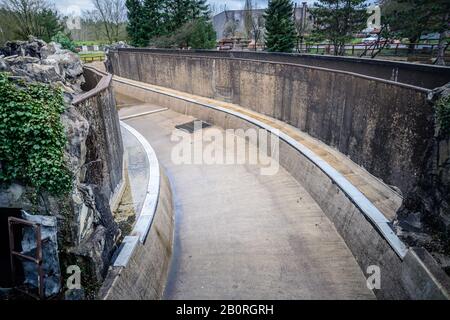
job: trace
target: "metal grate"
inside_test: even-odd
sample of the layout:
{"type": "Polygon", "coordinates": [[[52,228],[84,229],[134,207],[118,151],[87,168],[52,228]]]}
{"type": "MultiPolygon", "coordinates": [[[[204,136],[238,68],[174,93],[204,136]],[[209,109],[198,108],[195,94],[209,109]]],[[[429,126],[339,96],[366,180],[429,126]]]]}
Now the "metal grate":
{"type": "Polygon", "coordinates": [[[212,126],[208,123],[201,120],[195,120],[190,122],[179,125],[176,125],[175,128],[181,130],[185,131],[189,133],[193,133],[198,130],[200,129],[204,129],[212,126]]]}
{"type": "Polygon", "coordinates": [[[41,226],[40,224],[17,218],[13,217],[8,217],[8,225],[10,245],[10,250],[11,272],[13,283],[16,284],[16,273],[14,259],[22,259],[27,260],[32,262],[36,265],[38,272],[38,296],[26,290],[21,289],[20,287],[16,287],[16,289],[35,298],[40,299],[45,299],[44,290],[44,279],[43,264],[42,249],[41,226]],[[14,231],[13,225],[32,227],[35,231],[36,247],[35,256],[26,255],[20,252],[16,251],[15,245],[15,239],[17,236],[14,231]]]}

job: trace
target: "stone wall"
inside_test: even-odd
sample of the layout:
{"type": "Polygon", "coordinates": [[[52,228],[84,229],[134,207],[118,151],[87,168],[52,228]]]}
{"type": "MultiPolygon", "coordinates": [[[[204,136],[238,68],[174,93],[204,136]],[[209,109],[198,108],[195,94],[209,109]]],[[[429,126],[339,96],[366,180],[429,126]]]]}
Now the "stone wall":
{"type": "Polygon", "coordinates": [[[300,65],[262,61],[156,53],[152,51],[131,49],[120,49],[110,54],[110,63],[116,75],[198,95],[231,102],[279,119],[293,125],[336,148],[377,177],[399,188],[405,194],[416,185],[418,177],[424,172],[423,164],[428,142],[434,135],[434,124],[433,107],[426,101],[429,90],[352,73],[300,65]]]}

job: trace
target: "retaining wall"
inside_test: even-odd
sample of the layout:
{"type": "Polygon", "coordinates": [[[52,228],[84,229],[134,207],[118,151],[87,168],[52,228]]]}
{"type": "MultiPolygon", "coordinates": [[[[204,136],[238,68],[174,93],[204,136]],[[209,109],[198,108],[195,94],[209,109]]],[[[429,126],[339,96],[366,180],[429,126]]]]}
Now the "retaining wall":
{"type": "Polygon", "coordinates": [[[123,48],[118,50],[124,52],[134,52],[139,53],[146,52],[156,54],[165,54],[187,56],[199,56],[221,58],[235,58],[253,60],[287,63],[326,68],[336,70],[352,72],[368,76],[402,83],[430,89],[442,86],[450,81],[450,68],[446,67],[421,64],[365,58],[351,57],[344,57],[329,55],[281,53],[242,51],[193,50],[148,49],[139,49],[123,48]]]}
{"type": "Polygon", "coordinates": [[[169,182],[165,175],[162,172],[161,186],[157,209],[154,214],[154,220],[144,243],[140,243],[136,237],[135,247],[131,252],[127,264],[123,266],[112,266],[109,271],[107,276],[99,293],[99,299],[108,300],[156,300],[161,299],[166,283],[170,261],[172,254],[172,250],[174,226],[172,201],[172,197],[169,182]]]}
{"type": "Polygon", "coordinates": [[[113,89],[110,85],[111,80],[111,76],[104,75],[91,68],[85,67],[83,72],[87,83],[83,86],[86,93],[75,98],[73,102],[79,112],[87,119],[89,119],[90,128],[88,137],[86,142],[87,148],[86,161],[87,165],[82,170],[86,170],[84,183],[91,184],[95,184],[101,187],[101,190],[108,199],[113,210],[117,205],[124,187],[123,176],[123,169],[124,163],[123,156],[124,152],[118,116],[113,89]]]}
{"type": "MultiPolygon", "coordinates": [[[[121,49],[110,54],[109,61],[115,74],[127,78],[166,87],[201,96],[227,101],[276,118],[295,126],[346,154],[355,162],[388,184],[398,186],[405,194],[418,183],[418,178],[423,172],[425,155],[434,131],[434,110],[427,102],[428,89],[353,73],[319,67],[269,61],[249,60],[215,56],[223,53],[210,53],[211,57],[180,53],[155,52],[155,50],[121,49]]],[[[448,79],[448,70],[444,68],[444,78],[448,79]]],[[[431,70],[426,69],[429,79],[431,70]]],[[[334,63],[340,63],[339,59],[334,63]]]]}
{"type": "Polygon", "coordinates": [[[130,234],[125,237],[115,254],[110,268],[103,284],[99,291],[98,298],[104,300],[156,300],[162,298],[167,278],[172,253],[174,230],[174,215],[171,187],[168,179],[159,165],[155,152],[145,138],[131,127],[122,122],[122,127],[130,132],[139,141],[148,159],[149,171],[149,178],[145,197],[142,208],[130,234]]]}
{"type": "MultiPolygon", "coordinates": [[[[346,183],[345,178],[327,167],[326,163],[315,158],[313,153],[292,141],[288,136],[279,135],[280,141],[279,161],[281,165],[301,183],[319,205],[324,212],[333,223],[351,251],[363,271],[368,273],[368,267],[374,265],[380,267],[381,275],[381,288],[373,291],[379,299],[450,299],[450,283],[446,275],[426,250],[419,248],[407,248],[396,236],[386,220],[368,200],[346,183]]],[[[244,115],[190,99],[141,86],[131,84],[124,79],[115,79],[114,84],[115,91],[160,106],[169,107],[175,111],[195,117],[226,129],[234,129],[263,128],[271,132],[275,132],[272,128],[244,115]]]]}

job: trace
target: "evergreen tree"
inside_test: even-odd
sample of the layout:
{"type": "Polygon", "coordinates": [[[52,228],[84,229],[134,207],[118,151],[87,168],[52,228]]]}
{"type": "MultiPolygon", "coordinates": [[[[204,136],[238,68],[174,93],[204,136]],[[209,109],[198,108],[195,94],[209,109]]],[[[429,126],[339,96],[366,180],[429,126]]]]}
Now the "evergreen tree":
{"type": "Polygon", "coordinates": [[[345,44],[351,40],[354,33],[361,31],[366,28],[368,15],[366,11],[366,0],[318,0],[319,2],[315,3],[315,8],[312,9],[312,13],[314,17],[316,28],[313,33],[317,38],[328,39],[334,45],[334,55],[343,55],[345,52],[345,44]]]}
{"type": "Polygon", "coordinates": [[[173,32],[182,26],[188,21],[189,21],[189,17],[188,12],[189,12],[190,4],[192,0],[169,0],[167,6],[168,13],[168,17],[167,28],[169,32],[173,32]]]}
{"type": "Polygon", "coordinates": [[[192,22],[192,31],[188,38],[188,46],[195,49],[213,49],[216,45],[216,33],[211,22],[202,17],[197,19],[192,22]]]}
{"type": "Polygon", "coordinates": [[[140,0],[126,0],[126,6],[128,10],[128,18],[127,31],[130,41],[133,46],[143,46],[147,45],[146,37],[143,31],[143,26],[144,20],[142,19],[144,13],[142,4],[140,0]]]}
{"type": "Polygon", "coordinates": [[[168,0],[166,5],[168,21],[167,22],[167,31],[172,32],[178,29],[188,22],[201,18],[207,18],[209,14],[209,7],[206,2],[206,0],[168,0]]]}
{"type": "Polygon", "coordinates": [[[64,26],[60,17],[57,11],[50,9],[44,9],[38,13],[37,18],[37,30],[35,33],[36,36],[42,39],[47,42],[51,41],[52,37],[64,30],[64,26]]]}
{"type": "MultiPolygon", "coordinates": [[[[209,17],[209,7],[206,0],[127,0],[126,4],[128,11],[128,22],[127,29],[131,42],[135,46],[147,46],[150,42],[154,43],[161,43],[157,38],[168,39],[175,33],[180,34],[179,29],[187,25],[187,23],[203,19],[203,21],[192,25],[204,27],[209,17]]],[[[207,27],[205,32],[209,32],[207,27]]]]}
{"type": "Polygon", "coordinates": [[[166,8],[166,4],[167,4],[165,0],[144,0],[143,7],[144,12],[142,16],[144,20],[143,25],[143,30],[145,35],[145,39],[149,40],[155,37],[164,36],[167,32],[167,28],[168,12],[166,8]]]}
{"type": "Polygon", "coordinates": [[[182,48],[205,49],[213,49],[216,45],[216,34],[213,28],[212,23],[204,18],[199,18],[192,21],[187,22],[180,28],[169,35],[163,36],[152,40],[151,44],[156,47],[173,48],[182,48]]]}
{"type": "Polygon", "coordinates": [[[265,24],[266,28],[265,41],[268,51],[275,52],[291,52],[295,45],[296,33],[293,18],[293,5],[291,0],[270,0],[268,7],[264,15],[266,22],[265,24]]]}
{"type": "Polygon", "coordinates": [[[201,18],[205,18],[205,19],[209,18],[210,13],[209,6],[207,3],[207,0],[191,0],[190,3],[190,16],[192,20],[193,20],[201,18]]]}
{"type": "MultiPolygon", "coordinates": [[[[450,1],[446,0],[384,0],[381,7],[382,11],[382,20],[388,26],[391,33],[395,36],[404,38],[408,38],[411,44],[418,43],[422,35],[429,33],[440,33],[438,49],[438,55],[435,63],[440,64],[445,64],[444,57],[445,49],[449,42],[448,39],[449,27],[450,1]]],[[[414,45],[411,45],[410,50],[412,50],[414,45]]]]}

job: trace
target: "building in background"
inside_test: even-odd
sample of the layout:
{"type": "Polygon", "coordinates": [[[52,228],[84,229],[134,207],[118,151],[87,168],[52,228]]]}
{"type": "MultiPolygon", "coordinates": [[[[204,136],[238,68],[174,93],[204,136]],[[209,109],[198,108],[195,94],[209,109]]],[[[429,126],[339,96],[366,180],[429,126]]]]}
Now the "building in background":
{"type": "MultiPolygon", "coordinates": [[[[246,36],[244,21],[246,10],[226,10],[214,16],[212,20],[214,29],[216,31],[217,41],[226,38],[236,37],[245,38],[246,36]]],[[[303,3],[300,5],[295,4],[294,15],[296,22],[303,26],[307,29],[313,25],[313,18],[306,2],[301,2],[303,3]]],[[[266,9],[253,9],[252,12],[253,20],[263,16],[266,9]]]]}

